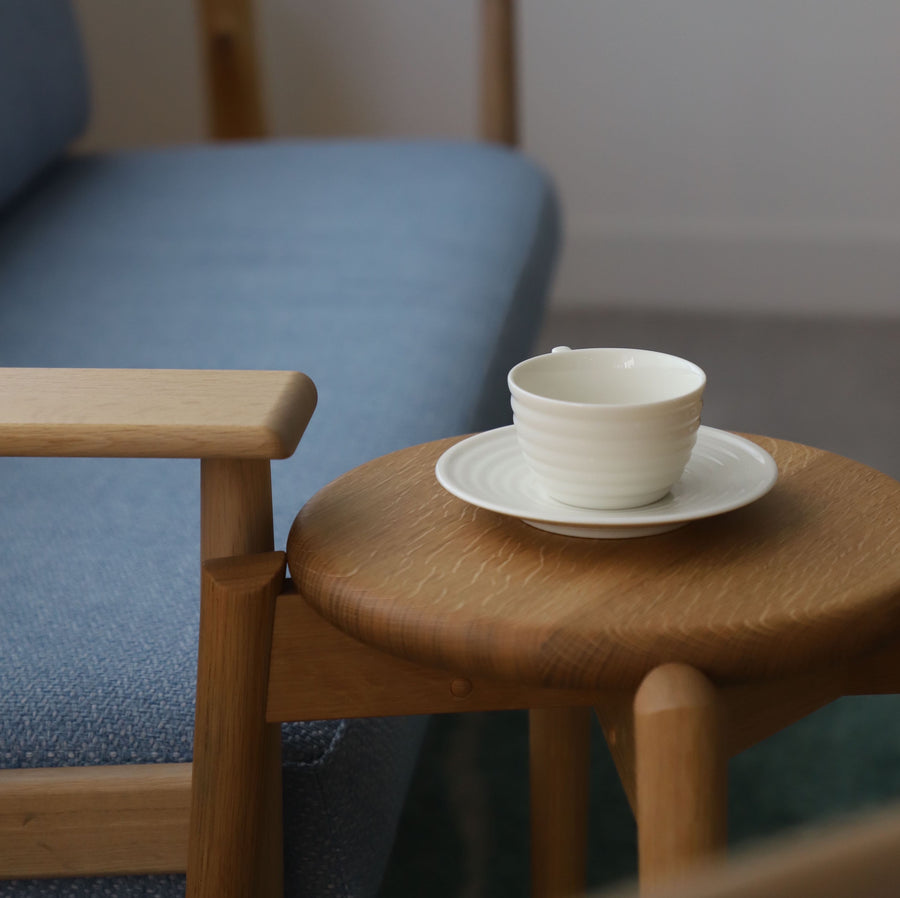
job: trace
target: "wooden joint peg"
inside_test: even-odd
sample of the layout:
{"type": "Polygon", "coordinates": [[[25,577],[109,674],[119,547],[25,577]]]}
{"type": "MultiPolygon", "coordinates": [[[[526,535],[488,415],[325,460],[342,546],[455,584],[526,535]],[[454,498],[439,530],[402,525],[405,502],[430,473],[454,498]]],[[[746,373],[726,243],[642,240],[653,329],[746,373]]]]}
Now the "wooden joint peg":
{"type": "Polygon", "coordinates": [[[726,841],[727,811],[727,759],[719,697],[713,684],[698,670],[683,664],[666,664],[651,671],[644,679],[635,696],[634,711],[639,870],[642,888],[651,887],[673,878],[723,849],[726,841]]]}

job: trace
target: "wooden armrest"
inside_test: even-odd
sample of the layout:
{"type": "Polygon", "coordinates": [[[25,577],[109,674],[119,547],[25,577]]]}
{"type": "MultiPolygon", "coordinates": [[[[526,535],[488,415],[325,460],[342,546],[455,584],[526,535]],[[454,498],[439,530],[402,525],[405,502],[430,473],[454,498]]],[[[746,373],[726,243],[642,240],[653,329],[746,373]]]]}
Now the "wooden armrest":
{"type": "Polygon", "coordinates": [[[274,459],[292,455],[316,405],[316,388],[308,377],[298,372],[177,370],[0,368],[0,456],[23,456],[274,459]]]}

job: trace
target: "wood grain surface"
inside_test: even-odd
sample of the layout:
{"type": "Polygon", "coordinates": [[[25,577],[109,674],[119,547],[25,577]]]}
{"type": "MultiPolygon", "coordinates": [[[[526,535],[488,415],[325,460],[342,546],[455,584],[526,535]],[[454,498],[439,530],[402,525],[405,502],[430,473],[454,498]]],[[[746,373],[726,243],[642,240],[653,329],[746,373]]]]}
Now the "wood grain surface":
{"type": "Polygon", "coordinates": [[[480,7],[481,21],[480,50],[481,56],[479,110],[480,137],[484,140],[514,146],[519,142],[519,130],[516,9],[516,0],[481,0],[480,7]]]}
{"type": "Polygon", "coordinates": [[[186,869],[191,771],[191,764],[153,764],[140,765],[0,770],[0,879],[79,876],[83,875],[182,872],[186,869]]]}
{"type": "Polygon", "coordinates": [[[651,671],[638,689],[634,700],[635,756],[639,873],[642,890],[670,880],[724,852],[727,842],[727,760],[724,722],[719,692],[701,672],[683,664],[665,664],[651,671]]]}
{"type": "Polygon", "coordinates": [[[206,86],[209,135],[215,140],[257,139],[265,136],[265,122],[263,96],[259,70],[253,0],[196,0],[198,22],[200,26],[200,47],[206,86]]]}
{"type": "Polygon", "coordinates": [[[267,788],[267,765],[277,759],[269,756],[271,736],[275,736],[280,751],[280,727],[265,724],[265,710],[275,601],[282,585],[285,553],[272,552],[250,556],[216,559],[203,564],[191,810],[186,895],[190,898],[269,898],[283,894],[281,842],[282,829],[280,776],[277,795],[272,796],[267,788]]]}
{"type": "Polygon", "coordinates": [[[900,483],[859,463],[810,447],[762,437],[751,438],[774,455],[781,475],[772,493],[746,508],[692,524],[667,534],[629,540],[589,540],[551,535],[507,517],[472,507],[442,490],[432,469],[453,438],[387,455],[343,476],[317,494],[297,516],[287,547],[291,572],[303,596],[328,620],[355,638],[412,661],[474,675],[546,687],[591,689],[635,688],[649,670],[668,661],[692,664],[720,684],[810,672],[873,650],[900,633],[900,483]]]}
{"type": "Polygon", "coordinates": [[[254,895],[260,898],[283,894],[283,848],[281,727],[264,723],[275,599],[284,579],[284,553],[274,553],[271,475],[268,459],[202,459],[201,464],[201,557],[203,561],[194,752],[194,775],[187,894],[195,898],[254,895]]]}
{"type": "Polygon", "coordinates": [[[184,370],[4,368],[0,370],[0,455],[90,457],[233,458],[283,459],[293,453],[316,405],[316,391],[311,379],[297,372],[184,370]]]}
{"type": "Polygon", "coordinates": [[[895,898],[900,880],[900,809],[896,805],[849,821],[838,821],[799,830],[777,839],[755,844],[728,860],[718,862],[679,881],[652,889],[625,886],[590,894],[590,898],[742,898],[895,898]]]}
{"type": "Polygon", "coordinates": [[[514,683],[464,677],[453,672],[417,664],[359,642],[324,619],[296,591],[289,581],[276,603],[266,716],[269,722],[426,714],[533,708],[558,708],[568,706],[590,706],[598,699],[597,693],[567,689],[543,689],[514,683]]]}
{"type": "Polygon", "coordinates": [[[590,707],[532,709],[529,716],[531,859],[531,898],[575,898],[584,894],[587,868],[590,752],[590,707]]]}

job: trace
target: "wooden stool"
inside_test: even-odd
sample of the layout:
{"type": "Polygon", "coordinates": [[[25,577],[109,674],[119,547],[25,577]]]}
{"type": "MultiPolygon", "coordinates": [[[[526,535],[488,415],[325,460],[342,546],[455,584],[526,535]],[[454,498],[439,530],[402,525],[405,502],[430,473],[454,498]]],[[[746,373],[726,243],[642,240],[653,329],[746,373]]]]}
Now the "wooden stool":
{"type": "Polygon", "coordinates": [[[434,462],[455,440],[445,440],[394,453],[348,473],[317,494],[298,515],[287,546],[290,566],[299,595],[283,596],[276,613],[267,720],[302,714],[392,714],[526,707],[531,710],[534,895],[569,896],[584,889],[589,708],[598,714],[638,822],[641,881],[648,886],[669,878],[725,847],[726,759],[840,695],[900,691],[900,483],[865,466],[807,446],[754,437],[777,461],[781,477],[771,494],[743,509],[658,536],[624,540],[591,540],[551,535],[516,520],[472,507],[445,492],[435,480],[434,462]],[[332,684],[320,698],[309,695],[325,683],[332,684]]]}

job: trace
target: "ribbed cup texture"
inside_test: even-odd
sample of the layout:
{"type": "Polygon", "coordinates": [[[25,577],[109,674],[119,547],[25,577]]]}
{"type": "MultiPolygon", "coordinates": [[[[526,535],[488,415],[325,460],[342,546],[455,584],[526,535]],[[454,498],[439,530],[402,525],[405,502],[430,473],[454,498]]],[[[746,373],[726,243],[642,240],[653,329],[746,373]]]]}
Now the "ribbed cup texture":
{"type": "Polygon", "coordinates": [[[654,406],[568,408],[558,413],[534,407],[526,399],[512,398],[512,406],[518,442],[526,462],[550,497],[577,507],[616,509],[642,506],[661,499],[680,477],[691,455],[700,421],[701,401],[699,395],[654,406]]]}

